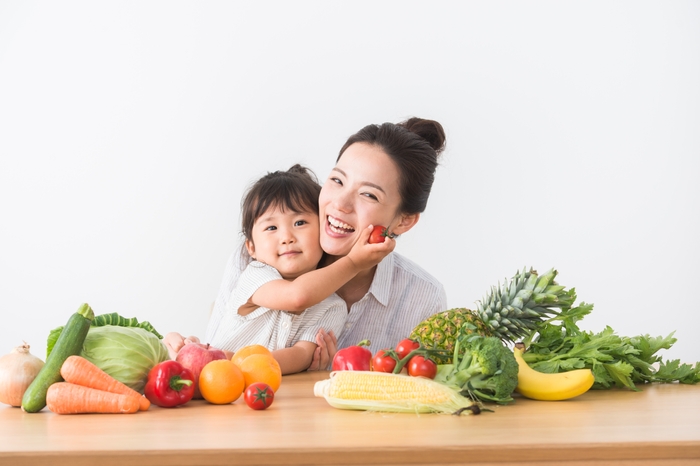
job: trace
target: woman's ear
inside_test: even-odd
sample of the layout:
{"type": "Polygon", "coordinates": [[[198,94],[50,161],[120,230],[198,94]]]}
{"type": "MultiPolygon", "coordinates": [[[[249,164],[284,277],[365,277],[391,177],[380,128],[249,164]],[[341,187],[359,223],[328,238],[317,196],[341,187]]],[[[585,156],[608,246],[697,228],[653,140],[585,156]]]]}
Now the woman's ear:
{"type": "Polygon", "coordinates": [[[418,221],[420,217],[420,213],[415,213],[413,214],[401,214],[399,217],[399,222],[396,226],[391,229],[391,233],[398,235],[403,234],[411,229],[418,221]]]}
{"type": "Polygon", "coordinates": [[[245,242],[245,246],[251,258],[255,259],[255,250],[254,243],[250,240],[246,239],[245,242]]]}

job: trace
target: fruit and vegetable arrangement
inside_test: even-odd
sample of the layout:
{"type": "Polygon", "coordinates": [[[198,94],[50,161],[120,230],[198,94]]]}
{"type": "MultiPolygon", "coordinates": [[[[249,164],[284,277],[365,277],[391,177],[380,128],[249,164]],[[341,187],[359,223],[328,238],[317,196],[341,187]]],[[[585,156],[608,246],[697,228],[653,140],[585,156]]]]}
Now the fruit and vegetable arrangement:
{"type": "Polygon", "coordinates": [[[484,403],[508,404],[514,401],[513,392],[534,400],[567,400],[581,395],[591,389],[623,388],[639,390],[637,384],[657,382],[674,382],[693,384],[700,382],[700,364],[682,364],[679,360],[665,361],[656,354],[662,349],[668,349],[676,341],[672,334],[666,337],[637,336],[621,338],[609,327],[598,333],[582,331],[576,323],[593,310],[593,304],[576,303],[576,291],[557,284],[555,269],[540,276],[536,271],[524,269],[501,286],[493,287],[474,309],[456,308],[437,313],[416,326],[409,336],[394,348],[381,349],[373,355],[358,345],[337,352],[329,379],[316,382],[315,395],[326,399],[331,406],[343,409],[412,412],[444,412],[477,414],[484,410],[484,403]]]}
{"type": "Polygon", "coordinates": [[[36,413],[46,408],[57,414],[84,414],[91,413],[130,414],[148,410],[152,404],[164,408],[172,408],[183,405],[194,399],[203,399],[212,404],[231,404],[243,395],[246,403],[252,410],[263,410],[271,405],[282,380],[280,366],[264,346],[254,345],[241,348],[230,361],[222,350],[195,343],[185,345],[175,360],[171,360],[159,334],[150,323],[122,317],[115,313],[96,316],[90,305],[84,304],[68,320],[66,324],[51,331],[48,338],[46,363],[29,352],[30,347],[25,343],[0,359],[0,402],[21,408],[28,413],[36,413]]]}
{"type": "MultiPolygon", "coordinates": [[[[645,383],[675,383],[692,384],[700,383],[700,361],[694,365],[665,360],[657,354],[677,342],[672,333],[665,337],[619,336],[609,326],[597,333],[580,329],[577,323],[592,311],[594,305],[577,301],[576,291],[557,284],[555,269],[542,275],[526,268],[493,289],[473,309],[457,308],[437,313],[417,325],[411,333],[392,348],[382,348],[373,355],[366,340],[336,352],[329,378],[315,383],[314,394],[339,409],[421,413],[480,414],[491,403],[505,405],[515,402],[514,393],[530,399],[551,401],[572,399],[592,389],[618,388],[635,390],[645,383]]],[[[0,359],[0,401],[33,414],[46,407],[56,414],[103,413],[138,413],[151,407],[176,408],[198,398],[215,405],[228,405],[242,398],[252,410],[265,410],[271,405],[282,382],[281,368],[268,349],[260,345],[244,346],[229,359],[224,352],[207,344],[187,343],[171,361],[158,333],[150,323],[125,318],[115,313],[98,315],[85,303],[68,320],[66,324],[49,332],[46,362],[31,354],[26,343],[0,359]]],[[[377,241],[383,241],[382,227],[377,227],[377,241]]]]}

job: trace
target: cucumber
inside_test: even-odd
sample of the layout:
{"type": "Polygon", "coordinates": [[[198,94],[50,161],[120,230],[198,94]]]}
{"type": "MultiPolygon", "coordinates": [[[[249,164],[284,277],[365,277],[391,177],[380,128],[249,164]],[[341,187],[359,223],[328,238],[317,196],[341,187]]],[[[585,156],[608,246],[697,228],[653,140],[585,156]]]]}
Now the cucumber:
{"type": "Polygon", "coordinates": [[[47,358],[46,363],[24,393],[21,404],[22,410],[29,413],[38,412],[46,406],[46,397],[48,389],[52,384],[63,380],[60,371],[62,365],[69,356],[77,355],[81,352],[83,344],[94,316],[94,312],[88,304],[83,304],[69,319],[57,341],[51,353],[47,358]]]}

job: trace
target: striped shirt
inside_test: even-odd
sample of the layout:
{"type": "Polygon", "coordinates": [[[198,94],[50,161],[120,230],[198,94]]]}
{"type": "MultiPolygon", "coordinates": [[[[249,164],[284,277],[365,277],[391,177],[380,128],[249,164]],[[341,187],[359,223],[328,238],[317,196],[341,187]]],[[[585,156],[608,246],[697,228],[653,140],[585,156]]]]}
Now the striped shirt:
{"type": "Polygon", "coordinates": [[[350,308],[344,330],[338,340],[338,349],[354,345],[366,338],[371,342],[370,349],[373,354],[380,349],[394,348],[399,341],[408,337],[413,329],[424,319],[438,312],[446,310],[446,295],[443,285],[419,266],[403,256],[393,252],[378,264],[373,281],[367,294],[350,308]]]}
{"type": "Polygon", "coordinates": [[[210,325],[207,331],[207,341],[216,348],[234,352],[247,345],[260,344],[272,351],[292,346],[299,341],[308,341],[314,343],[319,328],[332,329],[336,332],[341,332],[347,316],[346,304],[338,295],[334,294],[299,314],[259,307],[246,316],[238,314],[238,309],[265,283],[282,278],[278,271],[270,266],[253,260],[239,276],[226,304],[216,308],[212,320],[216,317],[219,324],[214,328],[210,325]]]}
{"type": "MultiPolygon", "coordinates": [[[[338,349],[354,345],[366,338],[371,341],[370,350],[374,353],[380,349],[393,347],[401,340],[408,337],[417,324],[433,314],[446,310],[447,300],[443,285],[418,265],[393,251],[378,266],[368,293],[351,307],[342,332],[334,331],[338,338],[338,349]]],[[[240,253],[236,252],[229,259],[207,331],[207,342],[216,328],[240,274],[240,253]]]]}

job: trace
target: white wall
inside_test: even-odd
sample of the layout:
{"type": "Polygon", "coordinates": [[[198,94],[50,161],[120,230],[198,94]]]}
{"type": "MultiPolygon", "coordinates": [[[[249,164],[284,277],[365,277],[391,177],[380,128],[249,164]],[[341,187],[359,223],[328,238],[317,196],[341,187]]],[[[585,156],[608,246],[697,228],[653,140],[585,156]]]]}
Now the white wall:
{"type": "Polygon", "coordinates": [[[582,326],[595,331],[609,324],[622,335],[675,333],[679,341],[665,356],[691,362],[700,360],[697,341],[700,245],[700,3],[690,1],[494,2],[349,1],[343,2],[18,2],[1,0],[0,5],[0,308],[0,355],[26,339],[43,358],[47,334],[86,301],[99,313],[116,312],[152,322],[158,330],[203,334],[226,260],[238,243],[238,201],[247,184],[265,172],[303,162],[325,178],[344,139],[365,124],[398,121],[412,115],[437,119],[447,128],[448,144],[428,208],[417,228],[400,240],[398,250],[421,264],[445,283],[450,306],[472,306],[490,287],[527,265],[542,271],[557,267],[561,284],[576,287],[580,298],[597,306],[582,326]]]}

